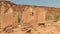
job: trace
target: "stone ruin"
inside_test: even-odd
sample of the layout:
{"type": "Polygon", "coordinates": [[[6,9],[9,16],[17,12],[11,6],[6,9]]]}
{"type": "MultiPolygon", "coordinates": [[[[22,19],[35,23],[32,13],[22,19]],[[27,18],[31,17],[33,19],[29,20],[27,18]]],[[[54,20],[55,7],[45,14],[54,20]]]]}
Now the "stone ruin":
{"type": "Polygon", "coordinates": [[[4,32],[7,28],[10,29],[8,28],[12,29],[18,26],[18,20],[17,22],[18,18],[18,14],[19,10],[18,12],[19,9],[15,9],[19,7],[14,3],[9,2],[11,1],[0,1],[0,29],[3,29],[4,32]]]}
{"type": "MultiPolygon", "coordinates": [[[[19,4],[16,4],[9,1],[0,1],[0,29],[3,29],[3,31],[7,31],[10,30],[18,26],[19,23],[22,26],[21,28],[22,28],[23,31],[25,31],[28,30],[29,28],[32,28],[35,29],[35,27],[37,27],[39,25],[40,26],[40,25],[45,25],[46,21],[51,21],[54,22],[54,21],[57,21],[57,20],[55,20],[55,18],[54,18],[55,15],[60,15],[60,8],[53,8],[51,7],[50,9],[49,7],[44,7],[44,6],[19,5],[19,4]]],[[[30,30],[28,31],[29,32],[30,30]]],[[[59,20],[58,20],[59,21],[59,20]]]]}

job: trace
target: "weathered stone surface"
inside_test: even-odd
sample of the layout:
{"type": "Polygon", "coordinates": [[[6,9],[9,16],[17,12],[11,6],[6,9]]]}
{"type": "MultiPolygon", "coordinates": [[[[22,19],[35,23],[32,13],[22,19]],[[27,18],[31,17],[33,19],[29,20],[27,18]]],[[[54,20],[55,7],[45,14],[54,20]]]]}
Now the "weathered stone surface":
{"type": "MultiPolygon", "coordinates": [[[[21,27],[23,31],[27,32],[26,31],[30,31],[31,32],[32,29],[33,31],[38,28],[37,27],[39,27],[39,25],[41,26],[41,23],[43,27],[47,27],[45,25],[46,24],[46,21],[49,21],[50,20],[50,21],[54,21],[55,20],[55,15],[60,15],[60,8],[54,8],[52,7],[50,8],[50,7],[44,7],[44,6],[18,5],[18,4],[16,4],[9,1],[0,1],[0,28],[2,28],[2,29],[7,31],[10,30],[16,26],[18,26],[18,23],[20,23],[21,27]],[[48,19],[48,20],[45,19],[48,19]],[[20,17],[18,18],[18,17],[20,17]],[[48,17],[47,16],[48,16],[48,17]],[[47,17],[47,18],[46,18],[47,17]],[[20,20],[20,21],[19,21],[20,20]]],[[[56,20],[57,21],[57,20],[56,20]]],[[[48,28],[49,29],[49,28],[48,28]]]]}
{"type": "Polygon", "coordinates": [[[13,3],[12,3],[9,1],[0,1],[0,24],[1,28],[0,26],[1,29],[6,29],[10,27],[12,27],[9,29],[13,29],[13,28],[18,26],[18,15],[17,11],[18,13],[17,9],[14,8],[18,6],[17,5],[13,3]]]}

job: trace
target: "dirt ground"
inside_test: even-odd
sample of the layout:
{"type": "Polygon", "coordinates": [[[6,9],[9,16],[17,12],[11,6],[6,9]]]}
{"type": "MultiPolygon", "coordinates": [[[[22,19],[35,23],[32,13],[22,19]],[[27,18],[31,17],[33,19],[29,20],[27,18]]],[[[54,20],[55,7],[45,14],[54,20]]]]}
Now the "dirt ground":
{"type": "Polygon", "coordinates": [[[2,33],[4,32],[0,33],[1,34],[60,34],[60,23],[58,22],[56,23],[47,23],[43,26],[42,24],[42,26],[38,26],[34,27],[36,29],[31,29],[31,32],[30,33],[26,33],[22,31],[21,30],[21,25],[19,25],[19,27],[13,30],[15,31],[11,33],[2,33]]]}
{"type": "Polygon", "coordinates": [[[20,24],[19,27],[13,30],[15,31],[11,33],[3,33],[5,32],[0,33],[1,34],[22,34],[22,32],[20,26],[21,28],[20,24]]]}

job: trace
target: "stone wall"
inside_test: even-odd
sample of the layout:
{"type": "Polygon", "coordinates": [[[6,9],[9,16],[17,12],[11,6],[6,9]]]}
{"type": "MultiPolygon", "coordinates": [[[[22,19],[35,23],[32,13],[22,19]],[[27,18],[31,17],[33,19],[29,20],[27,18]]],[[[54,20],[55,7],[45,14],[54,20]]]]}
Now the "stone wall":
{"type": "Polygon", "coordinates": [[[17,9],[18,7],[16,4],[12,3],[9,1],[0,1],[0,25],[1,27],[0,28],[4,29],[5,28],[14,27],[18,26],[18,12],[19,8],[18,10],[14,8],[16,7],[17,9]]]}
{"type": "MultiPolygon", "coordinates": [[[[25,27],[27,30],[28,28],[32,28],[32,27],[34,28],[38,26],[38,24],[41,24],[44,25],[45,21],[52,20],[54,21],[54,17],[55,15],[60,15],[60,8],[53,8],[53,7],[50,8],[50,7],[44,7],[44,6],[19,5],[19,4],[16,4],[9,1],[0,1],[0,25],[1,27],[0,28],[3,28],[3,29],[7,27],[15,27],[15,26],[18,26],[19,23],[22,27],[21,27],[23,31],[25,27]],[[48,19],[48,20],[45,19],[48,19]],[[48,17],[47,16],[48,16],[48,17]],[[47,18],[46,18],[47,17],[47,18]]],[[[60,18],[60,17],[59,18],[60,18]]]]}

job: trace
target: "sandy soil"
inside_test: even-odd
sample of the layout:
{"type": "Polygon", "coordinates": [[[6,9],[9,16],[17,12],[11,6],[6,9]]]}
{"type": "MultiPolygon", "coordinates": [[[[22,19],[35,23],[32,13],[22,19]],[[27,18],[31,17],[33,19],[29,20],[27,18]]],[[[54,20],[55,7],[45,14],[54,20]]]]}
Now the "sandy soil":
{"type": "Polygon", "coordinates": [[[21,25],[19,25],[19,27],[13,30],[15,31],[11,33],[3,33],[5,32],[0,33],[1,34],[60,34],[60,23],[59,22],[57,23],[46,23],[46,25],[44,26],[39,26],[33,27],[36,29],[31,29],[31,31],[32,32],[28,33],[21,31],[21,25]]]}
{"type": "Polygon", "coordinates": [[[0,33],[1,34],[23,34],[21,30],[21,26],[19,24],[19,27],[13,30],[15,31],[11,33],[3,33],[5,32],[0,33]]]}

